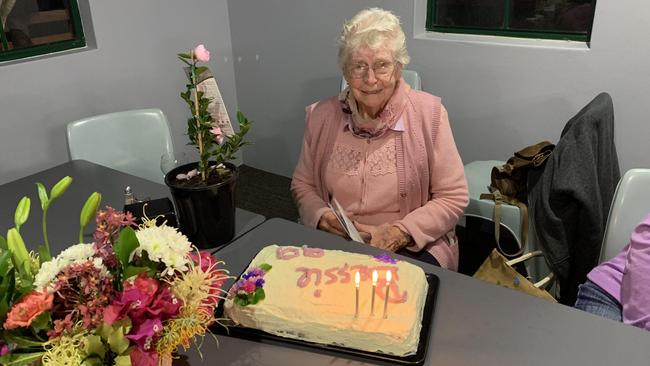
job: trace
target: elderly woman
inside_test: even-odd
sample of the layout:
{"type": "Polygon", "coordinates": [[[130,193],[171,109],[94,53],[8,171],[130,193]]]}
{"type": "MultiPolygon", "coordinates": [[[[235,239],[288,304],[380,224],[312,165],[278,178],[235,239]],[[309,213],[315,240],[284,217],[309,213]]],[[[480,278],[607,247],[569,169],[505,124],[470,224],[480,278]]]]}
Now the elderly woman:
{"type": "Polygon", "coordinates": [[[344,25],[340,39],[339,64],[349,86],[338,96],[313,104],[307,108],[306,126],[300,158],[294,173],[291,187],[303,224],[343,236],[343,229],[328,204],[333,196],[342,205],[365,240],[372,246],[406,255],[453,270],[458,267],[458,249],[454,228],[468,201],[468,192],[462,163],[456,148],[446,112],[439,98],[424,92],[412,90],[401,77],[402,68],[409,62],[404,35],[397,17],[388,11],[374,8],[361,11],[344,25]]]}

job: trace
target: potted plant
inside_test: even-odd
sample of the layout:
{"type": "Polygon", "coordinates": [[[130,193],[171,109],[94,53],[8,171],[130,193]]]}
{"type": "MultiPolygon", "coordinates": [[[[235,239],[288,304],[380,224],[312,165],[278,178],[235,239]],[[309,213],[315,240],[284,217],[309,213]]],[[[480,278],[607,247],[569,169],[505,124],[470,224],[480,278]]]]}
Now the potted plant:
{"type": "Polygon", "coordinates": [[[186,91],[181,93],[181,97],[189,106],[191,113],[188,123],[187,134],[190,143],[198,149],[199,161],[177,167],[168,172],[165,177],[165,183],[169,186],[176,208],[180,230],[200,249],[212,248],[230,241],[234,235],[235,221],[235,186],[237,178],[237,167],[229,161],[235,158],[235,153],[242,147],[250,143],[243,138],[250,129],[250,122],[241,112],[237,113],[239,131],[229,136],[225,135],[209,113],[208,107],[212,99],[205,96],[197,87],[199,78],[208,68],[197,64],[209,61],[210,53],[203,45],[199,45],[187,53],[178,54],[179,59],[186,65],[188,82],[186,91]]]}

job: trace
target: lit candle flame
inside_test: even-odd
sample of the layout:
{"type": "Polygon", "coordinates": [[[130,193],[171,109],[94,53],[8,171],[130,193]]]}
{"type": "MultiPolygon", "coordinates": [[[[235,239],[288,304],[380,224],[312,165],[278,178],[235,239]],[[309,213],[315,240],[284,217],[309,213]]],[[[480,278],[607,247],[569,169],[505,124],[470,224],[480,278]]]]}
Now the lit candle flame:
{"type": "Polygon", "coordinates": [[[388,286],[392,278],[392,274],[390,270],[388,270],[386,274],[386,283],[388,286]]]}
{"type": "Polygon", "coordinates": [[[373,270],[372,275],[372,285],[375,286],[377,282],[378,278],[378,274],[377,270],[373,270]]]}
{"type": "Polygon", "coordinates": [[[360,274],[361,273],[357,272],[355,274],[355,283],[356,287],[359,287],[360,285],[360,274]]]}

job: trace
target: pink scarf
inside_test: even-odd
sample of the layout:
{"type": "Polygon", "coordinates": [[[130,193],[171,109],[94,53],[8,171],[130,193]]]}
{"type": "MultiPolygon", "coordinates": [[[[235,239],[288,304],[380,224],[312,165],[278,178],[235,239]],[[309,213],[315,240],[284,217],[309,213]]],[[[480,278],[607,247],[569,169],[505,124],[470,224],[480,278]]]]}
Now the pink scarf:
{"type": "Polygon", "coordinates": [[[410,86],[402,78],[396,84],[394,92],[380,113],[374,118],[366,118],[362,116],[358,109],[358,105],[349,86],[340,93],[339,99],[343,113],[351,115],[351,129],[354,135],[361,138],[372,138],[381,136],[389,128],[393,127],[396,123],[404,110],[407,100],[406,96],[410,90],[410,86]]]}

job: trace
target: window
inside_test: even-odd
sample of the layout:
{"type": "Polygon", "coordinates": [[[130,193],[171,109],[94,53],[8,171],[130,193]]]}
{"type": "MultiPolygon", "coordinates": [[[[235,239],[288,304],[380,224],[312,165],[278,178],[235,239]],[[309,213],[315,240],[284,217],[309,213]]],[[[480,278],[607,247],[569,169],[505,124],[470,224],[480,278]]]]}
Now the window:
{"type": "Polygon", "coordinates": [[[595,9],[596,0],[428,0],[427,8],[427,30],[448,33],[461,33],[519,37],[569,40],[589,42],[595,9]]]}
{"type": "Polygon", "coordinates": [[[83,33],[77,0],[0,0],[0,61],[6,61],[29,57],[76,48],[84,47],[86,43],[83,33]]]}

